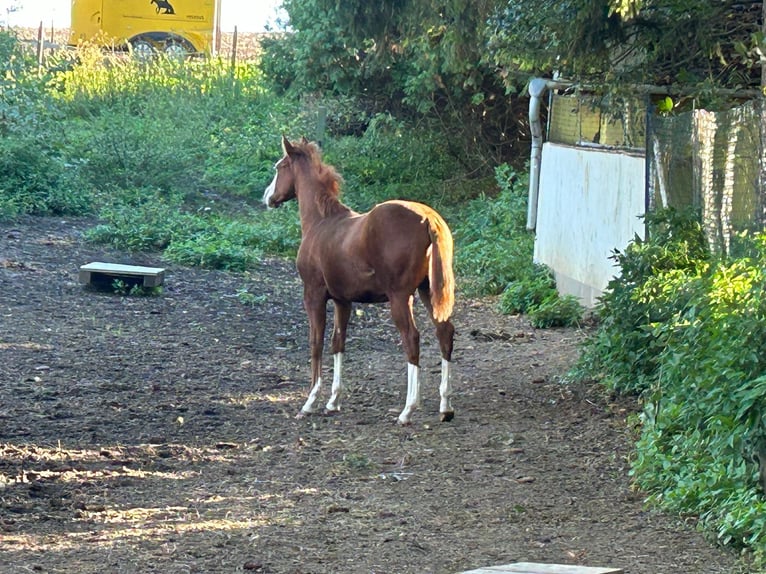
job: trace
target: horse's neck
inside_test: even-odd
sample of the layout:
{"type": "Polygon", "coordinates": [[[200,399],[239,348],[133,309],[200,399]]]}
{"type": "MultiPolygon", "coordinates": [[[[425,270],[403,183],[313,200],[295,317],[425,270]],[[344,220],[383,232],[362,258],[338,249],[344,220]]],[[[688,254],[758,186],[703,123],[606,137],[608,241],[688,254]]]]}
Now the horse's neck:
{"type": "Polygon", "coordinates": [[[325,218],[336,215],[352,213],[350,209],[339,201],[339,200],[330,190],[326,189],[327,183],[312,177],[298,179],[296,187],[298,191],[301,224],[304,232],[309,228],[325,218]]]}

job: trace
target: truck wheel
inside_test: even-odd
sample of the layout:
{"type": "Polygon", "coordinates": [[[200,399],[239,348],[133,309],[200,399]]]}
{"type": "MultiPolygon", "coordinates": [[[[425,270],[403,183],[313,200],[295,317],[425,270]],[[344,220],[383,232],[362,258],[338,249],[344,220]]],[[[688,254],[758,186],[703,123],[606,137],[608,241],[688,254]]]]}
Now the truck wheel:
{"type": "Polygon", "coordinates": [[[152,58],[155,54],[155,50],[151,43],[145,40],[138,39],[140,40],[133,40],[131,43],[133,55],[140,60],[148,60],[152,58]]]}
{"type": "Polygon", "coordinates": [[[181,43],[177,42],[171,40],[166,43],[164,48],[164,52],[166,56],[170,59],[181,61],[185,59],[189,55],[185,47],[181,43]]]}

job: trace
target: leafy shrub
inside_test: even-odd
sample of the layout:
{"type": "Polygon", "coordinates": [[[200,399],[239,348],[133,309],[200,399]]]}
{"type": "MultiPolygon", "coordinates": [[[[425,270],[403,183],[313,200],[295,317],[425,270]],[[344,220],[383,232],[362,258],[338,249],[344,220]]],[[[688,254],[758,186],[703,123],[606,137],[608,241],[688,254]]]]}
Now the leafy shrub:
{"type": "Polygon", "coordinates": [[[171,203],[156,192],[144,191],[143,201],[133,204],[116,205],[104,209],[101,214],[103,222],[85,233],[86,239],[96,243],[108,244],[118,248],[134,251],[155,251],[165,249],[174,241],[183,240],[206,229],[208,224],[201,216],[181,212],[180,202],[171,203]]]}
{"type": "Polygon", "coordinates": [[[460,207],[460,216],[456,221],[454,232],[459,247],[456,251],[456,267],[463,280],[463,286],[469,294],[497,294],[503,291],[508,285],[531,276],[534,272],[533,255],[534,236],[526,229],[527,182],[525,176],[519,176],[506,164],[496,169],[496,180],[501,192],[494,199],[483,195],[460,207]]]}
{"type": "Polygon", "coordinates": [[[241,271],[250,267],[266,253],[285,256],[295,254],[300,240],[300,233],[296,209],[284,208],[276,212],[262,212],[248,222],[236,221],[213,217],[205,229],[193,235],[171,243],[164,254],[171,260],[186,265],[241,271]]]}
{"type": "Polygon", "coordinates": [[[370,209],[374,204],[387,199],[405,199],[427,203],[439,209],[445,202],[445,181],[460,177],[458,166],[447,150],[444,142],[428,131],[414,132],[413,128],[405,125],[386,115],[379,115],[374,117],[362,137],[340,137],[327,142],[325,160],[339,168],[344,179],[344,201],[354,208],[365,211],[370,209]]]}
{"type": "Polygon", "coordinates": [[[609,389],[619,392],[641,392],[651,386],[657,371],[659,354],[665,347],[667,333],[655,328],[673,320],[690,305],[698,291],[696,280],[708,266],[709,254],[703,231],[695,214],[670,209],[646,214],[647,239],[635,238],[623,252],[615,251],[613,258],[620,267],[620,274],[610,281],[596,309],[599,329],[585,344],[576,371],[579,377],[599,380],[609,389]]]}
{"type": "Polygon", "coordinates": [[[191,266],[239,271],[243,271],[259,260],[259,252],[247,247],[213,235],[201,234],[184,240],[174,242],[167,248],[165,255],[169,260],[186,265],[191,266]]]}
{"type": "Polygon", "coordinates": [[[511,283],[502,293],[499,300],[499,308],[502,313],[509,314],[526,313],[557,294],[554,277],[546,267],[536,266],[532,274],[528,277],[511,283]]]}
{"type": "Polygon", "coordinates": [[[0,218],[8,218],[24,214],[45,215],[81,215],[91,211],[92,197],[87,187],[82,184],[77,165],[66,164],[63,159],[54,155],[38,141],[28,138],[17,138],[0,142],[0,218]]]}
{"type": "Polygon", "coordinates": [[[762,560],[766,555],[766,504],[762,496],[766,472],[759,464],[766,464],[766,333],[766,234],[747,242],[743,257],[719,260],[710,256],[696,216],[669,210],[647,215],[648,239],[632,241],[624,253],[615,253],[622,273],[610,283],[597,311],[601,322],[597,333],[586,343],[576,376],[588,375],[601,379],[612,391],[641,393],[645,407],[641,417],[642,424],[631,471],[637,485],[647,493],[651,502],[681,514],[700,516],[700,525],[714,532],[721,543],[750,548],[762,560]]]}
{"type": "Polygon", "coordinates": [[[749,547],[762,554],[766,551],[766,505],[761,492],[766,484],[759,484],[758,462],[766,458],[766,340],[766,235],[757,240],[760,251],[757,257],[718,262],[694,279],[693,298],[677,316],[654,327],[654,333],[666,343],[659,353],[653,384],[647,395],[641,437],[637,445],[638,455],[633,464],[633,473],[638,485],[650,493],[650,500],[674,511],[699,515],[704,526],[716,532],[720,543],[749,547]]]}
{"type": "Polygon", "coordinates": [[[564,327],[578,326],[581,322],[584,310],[578,299],[572,295],[558,296],[558,293],[555,292],[540,303],[529,308],[528,314],[531,324],[537,328],[564,327]]]}

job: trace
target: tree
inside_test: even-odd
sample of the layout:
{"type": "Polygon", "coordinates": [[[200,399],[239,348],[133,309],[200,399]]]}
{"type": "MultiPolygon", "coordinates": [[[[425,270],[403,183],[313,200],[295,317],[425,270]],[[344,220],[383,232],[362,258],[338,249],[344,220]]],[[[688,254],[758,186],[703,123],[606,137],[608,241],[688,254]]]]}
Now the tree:
{"type": "Polygon", "coordinates": [[[716,87],[737,88],[760,85],[761,0],[379,0],[370,3],[353,0],[284,0],[294,34],[284,44],[281,70],[275,75],[285,87],[289,85],[304,91],[320,90],[354,95],[368,102],[371,109],[424,114],[438,118],[449,132],[457,135],[463,147],[478,146],[495,159],[518,155],[511,144],[526,137],[526,101],[518,98],[531,76],[549,76],[556,72],[577,81],[599,84],[608,89],[638,83],[678,85],[704,92],[716,87]]]}

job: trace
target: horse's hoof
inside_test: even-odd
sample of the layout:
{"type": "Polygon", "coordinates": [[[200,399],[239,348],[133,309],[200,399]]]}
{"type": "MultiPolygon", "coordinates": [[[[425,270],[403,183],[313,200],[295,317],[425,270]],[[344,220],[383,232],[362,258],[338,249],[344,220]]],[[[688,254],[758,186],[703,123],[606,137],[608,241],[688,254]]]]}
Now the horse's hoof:
{"type": "Polygon", "coordinates": [[[334,416],[338,415],[340,413],[340,409],[325,409],[324,412],[325,416],[331,417],[334,416]]]}
{"type": "Polygon", "coordinates": [[[298,412],[295,417],[296,420],[300,420],[307,417],[310,413],[303,411],[302,410],[298,412]]]}
{"type": "Polygon", "coordinates": [[[454,418],[454,411],[450,411],[446,412],[440,413],[440,422],[449,422],[453,420],[454,418]]]}

